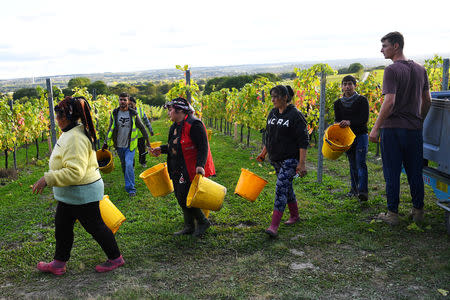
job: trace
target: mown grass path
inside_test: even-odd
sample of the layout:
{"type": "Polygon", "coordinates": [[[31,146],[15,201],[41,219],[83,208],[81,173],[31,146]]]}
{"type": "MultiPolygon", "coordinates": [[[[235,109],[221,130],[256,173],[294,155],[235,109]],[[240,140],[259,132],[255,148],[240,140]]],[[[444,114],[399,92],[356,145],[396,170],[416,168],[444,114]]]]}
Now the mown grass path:
{"type": "MultiPolygon", "coordinates": [[[[106,184],[105,192],[128,219],[115,235],[126,262],[125,266],[107,274],[96,274],[93,266],[105,260],[105,256],[94,240],[77,224],[75,230],[75,241],[67,272],[62,278],[40,273],[34,268],[39,260],[51,260],[54,252],[54,215],[56,204],[49,189],[41,196],[32,195],[30,187],[47,169],[47,161],[21,168],[19,178],[13,182],[3,180],[4,185],[0,185],[0,298],[103,298],[124,299],[147,298],[180,299],[361,299],[435,299],[442,296],[437,289],[450,290],[450,242],[445,230],[443,211],[434,204],[434,194],[427,187],[425,205],[427,211],[425,224],[417,226],[405,217],[411,206],[407,180],[403,177],[400,212],[403,216],[398,227],[393,228],[373,220],[374,216],[385,210],[384,183],[380,160],[374,157],[374,151],[369,152],[369,202],[362,207],[355,198],[351,199],[344,197],[349,188],[348,166],[345,156],[334,162],[326,161],[323,184],[316,183],[316,166],[317,148],[308,149],[308,177],[295,180],[294,186],[299,202],[301,221],[292,227],[281,225],[278,239],[269,239],[263,231],[270,223],[276,177],[269,163],[259,163],[254,160],[258,150],[239,145],[231,138],[215,131],[210,142],[217,173],[213,180],[227,187],[228,191],[223,208],[211,214],[212,226],[204,238],[173,237],[172,233],[182,226],[181,212],[173,195],[154,199],[138,176],[143,169],[136,163],[137,198],[129,198],[123,188],[124,184],[119,159],[115,159],[115,171],[102,176],[106,184]],[[269,183],[255,202],[251,203],[233,194],[241,168],[247,168],[267,179],[269,183]]],[[[165,121],[157,121],[152,124],[159,135],[152,137],[152,141],[166,140],[168,125],[165,121]]],[[[148,166],[164,161],[166,157],[148,159],[148,166]]]]}

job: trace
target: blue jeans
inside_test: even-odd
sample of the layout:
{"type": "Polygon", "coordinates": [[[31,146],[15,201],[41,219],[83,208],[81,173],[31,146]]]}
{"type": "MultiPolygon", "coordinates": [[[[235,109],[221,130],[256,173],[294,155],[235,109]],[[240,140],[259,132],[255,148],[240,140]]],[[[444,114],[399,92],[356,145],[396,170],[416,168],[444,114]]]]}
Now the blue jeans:
{"type": "Polygon", "coordinates": [[[298,163],[298,159],[287,159],[280,162],[271,162],[274,167],[277,175],[276,190],[275,195],[274,210],[284,212],[287,203],[296,202],[296,197],[293,188],[293,179],[296,174],[296,168],[298,163]]]}
{"type": "Polygon", "coordinates": [[[136,191],[135,186],[134,165],[134,161],[135,149],[131,152],[128,147],[126,148],[118,148],[116,149],[118,154],[121,161],[122,170],[124,174],[125,184],[125,190],[129,193],[135,193],[136,191]]]}
{"type": "Polygon", "coordinates": [[[346,153],[349,163],[350,168],[351,186],[351,190],[357,194],[360,192],[364,193],[368,193],[368,172],[366,162],[366,158],[368,150],[368,134],[361,134],[357,135],[350,149],[346,153]]]}
{"type": "Polygon", "coordinates": [[[422,130],[413,130],[398,128],[385,128],[381,130],[381,150],[383,166],[383,171],[386,183],[386,188],[387,204],[388,210],[393,212],[398,213],[400,186],[400,176],[403,164],[409,183],[413,206],[418,209],[422,209],[424,205],[424,185],[422,172],[423,170],[423,141],[422,130]]]}

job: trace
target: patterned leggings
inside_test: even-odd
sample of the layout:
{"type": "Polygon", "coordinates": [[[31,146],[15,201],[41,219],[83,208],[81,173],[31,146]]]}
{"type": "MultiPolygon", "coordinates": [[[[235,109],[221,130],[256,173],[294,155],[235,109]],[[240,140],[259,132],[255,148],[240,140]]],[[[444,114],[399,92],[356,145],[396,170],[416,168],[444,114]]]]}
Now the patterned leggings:
{"type": "Polygon", "coordinates": [[[287,159],[280,162],[274,162],[270,163],[274,166],[277,176],[276,189],[275,195],[274,210],[284,212],[287,203],[290,203],[296,201],[296,197],[293,188],[292,181],[293,183],[293,178],[296,174],[296,168],[298,163],[298,159],[287,159]]]}

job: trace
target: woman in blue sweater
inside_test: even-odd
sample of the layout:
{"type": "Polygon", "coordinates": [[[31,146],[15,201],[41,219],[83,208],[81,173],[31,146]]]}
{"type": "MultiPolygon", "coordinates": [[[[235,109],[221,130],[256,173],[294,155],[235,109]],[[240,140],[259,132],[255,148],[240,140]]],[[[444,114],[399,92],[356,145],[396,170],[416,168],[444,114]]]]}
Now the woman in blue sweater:
{"type": "Polygon", "coordinates": [[[307,148],[309,144],[309,137],[304,116],[291,102],[294,92],[290,86],[278,85],[271,89],[270,93],[274,107],[268,115],[266,129],[266,144],[257,158],[258,161],[263,161],[268,153],[272,165],[274,166],[277,176],[275,200],[271,226],[265,232],[273,237],[277,236],[277,231],[284,211],[287,203],[290,213],[290,219],[284,223],[288,225],[296,223],[299,219],[297,200],[292,185],[293,178],[297,173],[300,177],[304,177],[307,173],[306,166],[306,158],[307,148]]]}

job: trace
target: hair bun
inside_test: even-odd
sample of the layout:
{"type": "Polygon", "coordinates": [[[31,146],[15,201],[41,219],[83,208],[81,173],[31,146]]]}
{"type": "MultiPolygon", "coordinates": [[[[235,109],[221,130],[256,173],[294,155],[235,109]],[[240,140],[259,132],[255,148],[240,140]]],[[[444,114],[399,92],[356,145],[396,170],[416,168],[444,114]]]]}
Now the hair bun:
{"type": "Polygon", "coordinates": [[[288,91],[289,96],[292,97],[294,96],[294,92],[291,86],[290,85],[286,85],[286,88],[288,91]]]}

